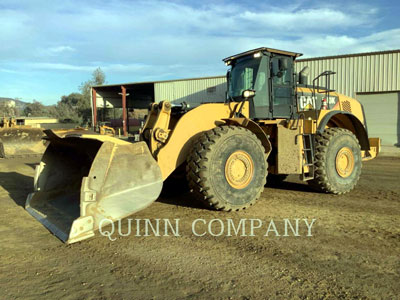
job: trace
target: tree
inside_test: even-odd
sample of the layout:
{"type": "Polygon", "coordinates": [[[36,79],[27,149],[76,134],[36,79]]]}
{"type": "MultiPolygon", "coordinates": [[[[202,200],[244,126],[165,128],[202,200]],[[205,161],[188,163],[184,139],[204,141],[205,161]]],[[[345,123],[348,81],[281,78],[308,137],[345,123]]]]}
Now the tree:
{"type": "Polygon", "coordinates": [[[11,102],[13,101],[1,101],[0,104],[0,118],[3,117],[18,117],[20,114],[20,109],[15,105],[16,104],[11,102]]]}
{"type": "Polygon", "coordinates": [[[97,85],[103,85],[105,82],[105,73],[100,69],[102,68],[97,68],[97,69],[93,71],[91,79],[87,81],[82,83],[79,88],[79,89],[86,100],[89,99],[90,99],[90,95],[91,87],[97,85]]]}
{"type": "MultiPolygon", "coordinates": [[[[91,118],[91,111],[90,96],[91,86],[104,84],[105,80],[105,73],[98,67],[92,74],[92,78],[79,86],[81,93],[70,93],[72,94],[62,96],[56,105],[46,106],[40,102],[35,100],[31,103],[26,104],[23,112],[25,116],[39,117],[53,117],[57,118],[62,122],[66,121],[83,124],[89,122],[91,118]]],[[[4,103],[0,103],[0,114],[4,114],[6,116],[13,116],[18,115],[19,112],[15,111],[11,111],[9,107],[4,103]]]]}
{"type": "Polygon", "coordinates": [[[57,104],[54,108],[55,111],[59,120],[64,121],[68,120],[68,121],[76,123],[82,123],[83,119],[82,114],[83,98],[82,94],[78,93],[72,93],[67,96],[62,96],[61,100],[57,104]]]}
{"type": "Polygon", "coordinates": [[[24,109],[24,114],[25,116],[38,117],[45,117],[49,116],[49,112],[47,107],[40,102],[35,100],[32,101],[34,102],[26,104],[25,108],[24,109]]]}
{"type": "Polygon", "coordinates": [[[105,73],[100,69],[102,68],[97,68],[97,69],[93,71],[91,79],[87,81],[82,83],[79,88],[82,94],[82,98],[80,102],[79,101],[79,106],[80,114],[84,123],[87,123],[91,118],[91,106],[90,101],[91,97],[90,93],[91,91],[91,87],[97,85],[103,85],[105,82],[105,77],[106,79],[105,73]]]}

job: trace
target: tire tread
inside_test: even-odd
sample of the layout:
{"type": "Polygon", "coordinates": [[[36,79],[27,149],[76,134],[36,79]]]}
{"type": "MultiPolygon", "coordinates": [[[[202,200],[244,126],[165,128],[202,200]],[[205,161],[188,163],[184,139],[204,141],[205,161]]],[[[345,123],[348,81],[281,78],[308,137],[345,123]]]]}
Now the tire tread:
{"type": "MultiPolygon", "coordinates": [[[[233,207],[227,203],[221,203],[212,191],[212,188],[207,177],[207,172],[209,168],[209,157],[216,148],[217,140],[228,134],[236,133],[250,135],[254,136],[260,148],[263,148],[261,142],[254,133],[242,127],[227,125],[223,125],[210,130],[203,133],[187,159],[187,168],[186,170],[189,187],[195,198],[199,200],[212,209],[224,211],[238,211],[247,208],[255,203],[259,198],[263,190],[266,183],[266,176],[264,176],[264,184],[259,189],[256,196],[249,202],[239,207],[233,207]]],[[[267,162],[265,158],[266,169],[267,171],[267,162]]]]}
{"type": "Polygon", "coordinates": [[[358,182],[361,172],[359,172],[356,178],[348,190],[344,191],[339,190],[332,185],[329,180],[326,171],[326,166],[325,159],[331,142],[333,138],[337,136],[346,134],[352,136],[357,142],[358,147],[360,147],[358,140],[354,134],[350,131],[346,129],[334,127],[326,129],[322,134],[317,134],[315,138],[315,169],[314,176],[316,177],[308,182],[313,188],[319,191],[327,193],[339,194],[344,194],[352,190],[358,182]]]}

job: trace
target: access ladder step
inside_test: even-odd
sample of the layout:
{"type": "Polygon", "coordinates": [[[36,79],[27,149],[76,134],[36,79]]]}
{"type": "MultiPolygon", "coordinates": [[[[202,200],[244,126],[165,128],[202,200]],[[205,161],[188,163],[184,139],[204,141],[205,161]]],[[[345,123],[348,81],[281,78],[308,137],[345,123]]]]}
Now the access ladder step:
{"type": "Polygon", "coordinates": [[[314,155],[314,135],[310,134],[303,134],[303,154],[304,158],[302,168],[302,179],[305,181],[314,179],[314,162],[315,164],[314,155]],[[308,167],[308,172],[305,172],[305,167],[308,167]]]}

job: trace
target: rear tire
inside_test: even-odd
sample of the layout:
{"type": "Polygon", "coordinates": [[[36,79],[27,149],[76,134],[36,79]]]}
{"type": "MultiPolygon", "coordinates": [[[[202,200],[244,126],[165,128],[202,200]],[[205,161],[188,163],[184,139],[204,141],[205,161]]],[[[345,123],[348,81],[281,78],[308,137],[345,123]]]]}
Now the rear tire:
{"type": "Polygon", "coordinates": [[[328,128],[321,134],[317,134],[315,140],[315,178],[308,183],[315,189],[324,192],[338,194],[343,194],[352,190],[358,182],[361,172],[362,163],[360,146],[358,141],[354,134],[349,130],[341,128],[328,128]]]}
{"type": "Polygon", "coordinates": [[[195,144],[187,160],[187,177],[189,186],[195,197],[213,209],[227,211],[244,209],[255,203],[260,196],[266,182],[267,168],[267,163],[265,154],[265,150],[257,136],[250,131],[244,128],[236,126],[220,126],[204,133],[195,144]]]}

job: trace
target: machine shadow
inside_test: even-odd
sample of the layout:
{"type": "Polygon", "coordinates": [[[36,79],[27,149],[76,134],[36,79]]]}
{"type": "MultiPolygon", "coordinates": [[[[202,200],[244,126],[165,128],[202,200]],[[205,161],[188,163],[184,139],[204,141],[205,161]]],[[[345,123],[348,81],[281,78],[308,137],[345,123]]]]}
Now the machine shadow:
{"type": "Polygon", "coordinates": [[[15,172],[0,172],[0,186],[6,190],[9,194],[9,195],[16,204],[24,208],[27,196],[33,189],[33,177],[23,175],[19,173],[15,172]]]}
{"type": "Polygon", "coordinates": [[[163,189],[163,190],[160,196],[157,200],[157,202],[160,202],[165,204],[184,207],[205,210],[209,210],[208,208],[199,201],[196,200],[191,193],[187,191],[185,192],[179,192],[179,190],[174,193],[172,193],[163,189]]]}
{"type": "Polygon", "coordinates": [[[36,169],[36,166],[40,163],[25,163],[26,165],[30,167],[34,170],[36,169]]]}
{"type": "Polygon", "coordinates": [[[210,209],[195,198],[191,192],[187,181],[185,177],[185,166],[183,165],[176,170],[165,180],[161,194],[157,200],[159,202],[171,205],[199,209],[210,209]]]}
{"type": "Polygon", "coordinates": [[[319,193],[320,193],[309,186],[308,184],[304,183],[299,183],[287,181],[284,181],[284,182],[274,185],[270,185],[267,183],[268,184],[264,187],[267,188],[283,190],[293,191],[300,192],[319,193]]]}
{"type": "MultiPolygon", "coordinates": [[[[183,192],[178,186],[172,186],[164,185],[162,192],[160,196],[157,200],[159,202],[171,205],[179,206],[204,210],[212,210],[206,206],[199,201],[195,199],[193,195],[189,191],[186,186],[183,192]]],[[[265,190],[272,189],[287,191],[303,192],[310,193],[321,193],[311,188],[307,183],[299,183],[287,181],[274,185],[274,186],[266,184],[265,190]]]]}

